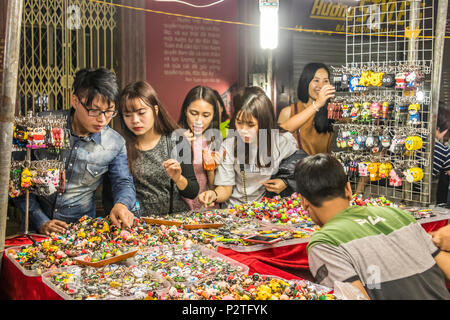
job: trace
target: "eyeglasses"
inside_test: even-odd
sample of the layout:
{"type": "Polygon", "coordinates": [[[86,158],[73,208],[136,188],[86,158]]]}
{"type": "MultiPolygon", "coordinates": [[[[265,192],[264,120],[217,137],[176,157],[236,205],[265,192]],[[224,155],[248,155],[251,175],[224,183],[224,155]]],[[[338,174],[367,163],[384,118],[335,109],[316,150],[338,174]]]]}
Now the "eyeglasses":
{"type": "Polygon", "coordinates": [[[77,96],[78,99],[80,103],[87,111],[89,116],[94,117],[98,117],[102,115],[103,114],[107,119],[115,117],[118,113],[115,109],[114,111],[112,110],[102,111],[99,109],[90,109],[81,101],[80,97],[77,96]]]}

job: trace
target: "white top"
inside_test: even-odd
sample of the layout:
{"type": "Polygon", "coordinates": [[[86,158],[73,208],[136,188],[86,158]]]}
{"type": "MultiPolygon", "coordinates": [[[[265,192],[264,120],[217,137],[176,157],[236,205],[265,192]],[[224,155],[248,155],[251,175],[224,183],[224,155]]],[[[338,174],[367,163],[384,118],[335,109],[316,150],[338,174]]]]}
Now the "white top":
{"type": "MultiPolygon", "coordinates": [[[[249,164],[244,165],[246,194],[248,202],[256,201],[260,201],[266,190],[262,182],[270,180],[271,176],[277,173],[280,162],[284,159],[292,155],[297,149],[297,143],[292,134],[288,132],[274,135],[275,139],[272,143],[273,146],[272,151],[271,164],[268,168],[263,167],[259,168],[256,164],[257,149],[255,145],[250,145],[249,164]]],[[[215,186],[234,186],[230,199],[224,204],[229,205],[241,204],[245,202],[243,181],[242,180],[241,167],[234,155],[234,149],[235,137],[231,137],[226,139],[222,145],[220,154],[223,154],[223,149],[225,149],[225,158],[219,166],[215,176],[215,186]]],[[[237,155],[245,153],[238,146],[237,155]]],[[[259,159],[264,159],[265,152],[260,150],[261,155],[259,159]]],[[[268,163],[268,161],[263,160],[262,163],[268,163]]],[[[270,158],[267,154],[266,158],[270,158]]],[[[243,163],[242,159],[239,163],[243,163]]]]}

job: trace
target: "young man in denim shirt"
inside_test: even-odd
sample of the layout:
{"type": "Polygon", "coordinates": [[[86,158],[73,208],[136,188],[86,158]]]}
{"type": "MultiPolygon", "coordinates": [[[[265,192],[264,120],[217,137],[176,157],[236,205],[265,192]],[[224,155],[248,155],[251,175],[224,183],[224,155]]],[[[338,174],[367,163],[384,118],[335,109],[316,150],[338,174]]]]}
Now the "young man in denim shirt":
{"type": "MultiPolygon", "coordinates": [[[[107,125],[117,113],[115,103],[119,90],[115,74],[104,68],[95,70],[81,70],[76,75],[73,86],[73,94],[71,98],[71,109],[67,113],[67,127],[70,131],[70,150],[63,150],[59,156],[49,152],[45,149],[33,150],[33,157],[38,160],[61,158],[64,162],[66,171],[65,192],[43,197],[30,194],[29,207],[30,226],[43,234],[49,234],[53,232],[64,232],[69,223],[78,221],[84,214],[95,218],[95,191],[102,181],[104,175],[108,173],[112,186],[112,195],[114,205],[110,213],[111,221],[119,227],[125,228],[132,225],[134,217],[132,211],[136,202],[135,190],[133,180],[128,168],[125,141],[119,134],[107,125]]],[[[14,200],[15,205],[25,213],[25,195],[14,200]]]]}

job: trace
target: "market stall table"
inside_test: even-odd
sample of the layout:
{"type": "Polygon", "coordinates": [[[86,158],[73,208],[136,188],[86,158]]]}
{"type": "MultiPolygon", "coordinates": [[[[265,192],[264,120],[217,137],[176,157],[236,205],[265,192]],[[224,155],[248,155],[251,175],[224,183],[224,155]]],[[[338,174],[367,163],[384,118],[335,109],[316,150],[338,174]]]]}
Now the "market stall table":
{"type": "MultiPolygon", "coordinates": [[[[275,275],[287,279],[296,279],[301,278],[285,270],[296,270],[308,272],[308,262],[306,250],[307,243],[301,243],[299,244],[273,247],[262,250],[250,252],[240,252],[226,248],[218,248],[219,252],[237,261],[249,266],[249,274],[258,273],[275,275]]],[[[3,256],[2,269],[0,275],[0,286],[3,299],[22,300],[62,300],[59,296],[42,282],[41,277],[29,277],[24,274],[8,259],[4,252],[3,256]]],[[[427,232],[435,231],[448,224],[448,220],[442,220],[421,224],[427,232]]],[[[12,246],[31,244],[31,241],[25,237],[20,237],[7,240],[5,245],[12,246]]],[[[42,237],[34,237],[39,241],[45,239],[42,237]]]]}

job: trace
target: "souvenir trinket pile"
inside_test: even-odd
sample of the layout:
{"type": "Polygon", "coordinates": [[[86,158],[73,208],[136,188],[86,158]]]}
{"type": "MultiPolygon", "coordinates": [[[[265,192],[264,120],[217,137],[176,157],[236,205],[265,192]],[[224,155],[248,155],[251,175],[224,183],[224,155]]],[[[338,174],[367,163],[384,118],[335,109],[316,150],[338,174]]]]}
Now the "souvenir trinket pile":
{"type": "Polygon", "coordinates": [[[34,270],[40,273],[48,269],[54,269],[60,267],[73,265],[75,262],[73,258],[87,254],[91,262],[96,262],[116,256],[128,251],[135,247],[142,248],[160,245],[166,243],[183,243],[191,236],[165,228],[158,229],[148,225],[142,220],[135,218],[133,226],[126,230],[122,230],[113,225],[108,218],[90,218],[86,216],[80,219],[78,223],[71,223],[65,234],[61,234],[53,233],[48,240],[45,240],[35,245],[21,247],[17,250],[12,249],[8,250],[8,255],[19,263],[25,270],[34,270]]]}
{"type": "Polygon", "coordinates": [[[300,205],[300,196],[295,193],[289,197],[280,198],[279,196],[272,198],[263,198],[258,202],[254,202],[246,204],[236,205],[229,211],[240,217],[250,216],[265,222],[269,222],[275,224],[298,224],[307,221],[311,221],[311,220],[308,214],[300,205]]]}
{"type": "Polygon", "coordinates": [[[330,289],[322,286],[316,285],[304,280],[284,280],[274,277],[255,274],[248,276],[244,274],[217,274],[214,278],[192,285],[182,289],[171,288],[166,296],[163,295],[163,299],[198,300],[334,300],[337,298],[332,294],[330,294],[330,289]]]}
{"type": "Polygon", "coordinates": [[[150,270],[156,272],[164,278],[174,283],[175,287],[179,287],[187,283],[197,282],[201,280],[215,275],[221,273],[231,274],[236,272],[241,273],[247,273],[249,268],[232,260],[214,251],[198,246],[187,248],[181,245],[172,245],[153,248],[139,253],[132,259],[139,265],[145,266],[150,270]]]}
{"type": "Polygon", "coordinates": [[[43,281],[66,299],[81,300],[101,300],[124,299],[140,299],[154,297],[155,299],[161,294],[168,291],[170,284],[154,273],[141,266],[130,266],[114,264],[100,268],[84,267],[78,267],[74,266],[47,272],[43,276],[43,281]]]}

